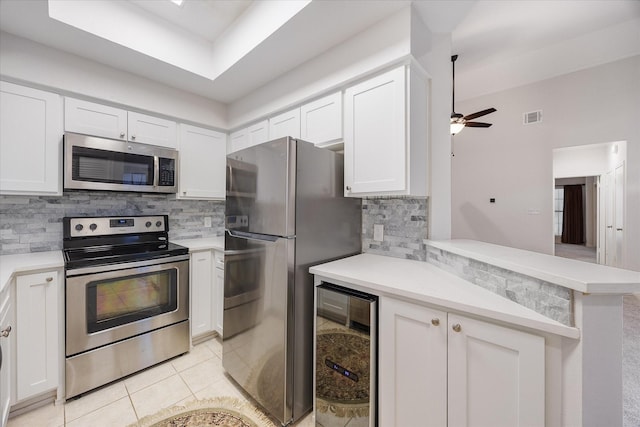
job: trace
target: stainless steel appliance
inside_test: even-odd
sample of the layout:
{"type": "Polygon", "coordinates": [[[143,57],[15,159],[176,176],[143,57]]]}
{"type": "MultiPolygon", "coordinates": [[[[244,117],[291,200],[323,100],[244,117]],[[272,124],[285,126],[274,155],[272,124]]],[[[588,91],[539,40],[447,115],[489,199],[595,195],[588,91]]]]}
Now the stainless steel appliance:
{"type": "Polygon", "coordinates": [[[178,152],[173,149],[132,142],[108,139],[72,133],[65,133],[64,138],[64,189],[101,190],[158,193],[177,193],[178,160],[178,152]]]}
{"type": "Polygon", "coordinates": [[[359,253],[361,249],[361,200],[343,197],[343,158],[341,154],[316,147],[312,144],[286,137],[236,152],[228,156],[225,249],[223,367],[255,400],[284,425],[297,420],[313,408],[313,352],[314,286],[308,267],[330,260],[359,253]]]}
{"type": "Polygon", "coordinates": [[[63,241],[66,277],[66,334],[65,343],[66,365],[66,398],[72,397],[180,354],[189,351],[189,260],[188,249],[168,241],[168,216],[99,217],[63,218],[63,241]]]}
{"type": "Polygon", "coordinates": [[[377,426],[377,297],[375,296],[323,282],[317,289],[316,301],[315,370],[314,392],[316,425],[324,427],[342,427],[346,425],[368,426],[373,427],[377,426]]]}

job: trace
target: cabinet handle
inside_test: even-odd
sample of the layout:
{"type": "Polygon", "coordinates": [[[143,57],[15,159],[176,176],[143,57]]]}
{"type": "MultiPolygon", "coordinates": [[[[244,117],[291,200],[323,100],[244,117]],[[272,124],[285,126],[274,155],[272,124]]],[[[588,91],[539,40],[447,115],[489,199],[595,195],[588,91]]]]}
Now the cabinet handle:
{"type": "Polygon", "coordinates": [[[616,228],[617,231],[623,231],[623,228],[616,228]]]}
{"type": "Polygon", "coordinates": [[[12,327],[10,326],[8,326],[0,332],[0,336],[3,337],[8,337],[12,329],[12,327]]]}
{"type": "Polygon", "coordinates": [[[137,136],[133,135],[130,137],[134,140],[137,138],[135,137],[137,136]]]}
{"type": "Polygon", "coordinates": [[[125,137],[125,133],[123,132],[121,132],[120,135],[121,138],[124,138],[125,137]]]}
{"type": "Polygon", "coordinates": [[[346,186],[346,190],[349,191],[351,191],[351,186],[346,186]]]}
{"type": "Polygon", "coordinates": [[[53,281],[53,277],[48,277],[44,280],[46,280],[46,282],[51,282],[53,281]]]}
{"type": "Polygon", "coordinates": [[[435,326],[439,326],[440,322],[441,321],[437,318],[435,318],[431,320],[432,325],[435,326]]]}
{"type": "Polygon", "coordinates": [[[612,229],[614,227],[612,226],[607,226],[608,229],[612,229]]]}
{"type": "Polygon", "coordinates": [[[461,330],[461,325],[457,323],[452,326],[452,329],[456,332],[460,332],[461,330]]]}

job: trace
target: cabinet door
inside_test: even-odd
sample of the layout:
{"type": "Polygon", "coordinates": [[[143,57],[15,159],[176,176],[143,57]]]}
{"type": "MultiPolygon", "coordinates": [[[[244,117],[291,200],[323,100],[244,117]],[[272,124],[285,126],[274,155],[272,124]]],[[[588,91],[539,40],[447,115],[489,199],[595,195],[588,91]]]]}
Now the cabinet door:
{"type": "Polygon", "coordinates": [[[446,313],[384,296],[380,302],[379,361],[379,414],[381,426],[447,426],[447,346],[446,313]]]}
{"type": "Polygon", "coordinates": [[[211,251],[207,250],[192,253],[191,256],[190,268],[191,272],[190,278],[191,286],[191,320],[192,338],[213,330],[212,312],[213,274],[213,259],[211,251]]]}
{"type": "Polygon", "coordinates": [[[65,112],[64,125],[65,131],[109,138],[116,139],[127,140],[127,111],[113,107],[66,97],[64,103],[65,104],[64,111],[65,112]]]}
{"type": "Polygon", "coordinates": [[[143,143],[171,148],[177,148],[177,127],[175,122],[156,117],[134,112],[128,112],[128,137],[130,141],[143,143]]]}
{"type": "Polygon", "coordinates": [[[214,297],[215,329],[216,331],[222,338],[223,334],[223,319],[224,309],[223,305],[224,299],[224,270],[220,268],[215,268],[215,284],[214,297]]]}
{"type": "Polygon", "coordinates": [[[225,199],[226,137],[223,133],[184,124],[180,124],[179,159],[179,189],[178,198],[199,199],[225,199]]]}
{"type": "Polygon", "coordinates": [[[4,82],[0,82],[0,194],[62,194],[61,188],[62,138],[63,133],[62,98],[56,94],[4,82]]]}
{"type": "Polygon", "coordinates": [[[349,88],[345,91],[344,140],[345,166],[345,196],[351,196],[372,193],[401,193],[407,189],[406,168],[406,102],[405,67],[400,67],[349,88]]]}
{"type": "Polygon", "coordinates": [[[276,139],[282,137],[290,136],[294,138],[300,138],[300,107],[276,116],[269,119],[269,139],[276,139]]]}
{"type": "Polygon", "coordinates": [[[244,128],[230,134],[227,148],[227,152],[230,153],[249,147],[249,139],[248,128],[244,128]]]}
{"type": "Polygon", "coordinates": [[[58,312],[58,275],[56,271],[47,272],[17,276],[16,281],[16,395],[18,401],[23,400],[43,392],[57,388],[59,375],[59,317],[63,314],[58,312]]]}
{"type": "Polygon", "coordinates": [[[269,133],[269,128],[268,119],[263,121],[255,124],[247,128],[248,147],[260,144],[267,141],[271,139],[269,133]]]}
{"type": "Polygon", "coordinates": [[[321,146],[330,142],[341,140],[343,136],[342,129],[342,93],[338,92],[330,95],[304,105],[300,108],[301,124],[301,139],[321,146]]]}
{"type": "Polygon", "coordinates": [[[490,426],[494,427],[541,426],[545,425],[545,343],[542,337],[504,327],[457,315],[449,314],[448,326],[449,338],[448,368],[449,372],[448,395],[448,414],[449,426],[490,426]]]}
{"type": "Polygon", "coordinates": [[[8,293],[8,289],[5,289],[0,299],[0,349],[1,355],[0,378],[0,426],[5,426],[8,418],[9,411],[11,404],[11,375],[13,367],[11,356],[12,345],[11,345],[13,325],[12,317],[11,302],[8,293]]]}

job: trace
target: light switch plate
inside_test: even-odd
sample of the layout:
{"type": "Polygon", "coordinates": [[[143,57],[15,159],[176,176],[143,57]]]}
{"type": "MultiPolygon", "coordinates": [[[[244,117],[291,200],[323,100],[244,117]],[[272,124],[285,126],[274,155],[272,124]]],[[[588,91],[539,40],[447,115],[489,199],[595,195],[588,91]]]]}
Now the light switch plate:
{"type": "Polygon", "coordinates": [[[374,235],[373,240],[378,241],[383,241],[384,227],[382,224],[374,224],[374,235]]]}
{"type": "Polygon", "coordinates": [[[204,226],[207,227],[211,227],[212,225],[212,221],[211,217],[204,217],[204,226]]]}

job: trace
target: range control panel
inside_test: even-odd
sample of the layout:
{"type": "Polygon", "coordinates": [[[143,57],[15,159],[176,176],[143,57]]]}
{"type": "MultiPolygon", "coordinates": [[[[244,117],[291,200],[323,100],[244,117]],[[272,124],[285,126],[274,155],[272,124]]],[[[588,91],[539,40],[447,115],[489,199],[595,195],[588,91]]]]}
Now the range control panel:
{"type": "Polygon", "coordinates": [[[166,222],[166,216],[158,215],[160,216],[143,216],[121,217],[93,217],[71,218],[69,222],[70,226],[69,232],[71,237],[103,236],[135,233],[156,232],[163,232],[168,231],[168,225],[166,222]]]}

